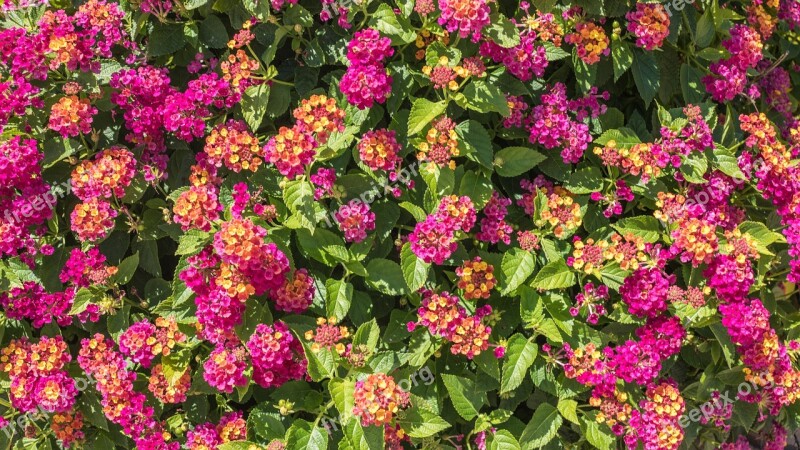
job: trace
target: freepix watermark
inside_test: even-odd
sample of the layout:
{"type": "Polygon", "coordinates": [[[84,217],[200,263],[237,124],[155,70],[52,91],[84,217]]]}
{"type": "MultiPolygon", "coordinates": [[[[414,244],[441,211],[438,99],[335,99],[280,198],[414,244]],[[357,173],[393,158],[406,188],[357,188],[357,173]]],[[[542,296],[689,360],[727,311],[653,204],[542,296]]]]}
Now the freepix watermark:
{"type": "Polygon", "coordinates": [[[52,210],[59,199],[64,197],[73,191],[70,181],[65,181],[58,184],[54,185],[47,191],[41,194],[35,195],[25,199],[24,203],[16,208],[12,209],[8,209],[3,212],[2,216],[7,223],[18,224],[25,223],[25,219],[29,218],[36,212],[40,212],[45,209],[52,210]]]}
{"type": "MultiPolygon", "coordinates": [[[[36,410],[19,415],[15,420],[8,422],[1,430],[9,440],[14,435],[15,429],[19,429],[23,435],[28,425],[42,419],[47,419],[56,413],[44,409],[41,405],[38,405],[36,410]]],[[[91,374],[87,374],[86,377],[75,378],[75,387],[78,392],[83,392],[91,386],[96,383],[91,374]]]]}
{"type": "Polygon", "coordinates": [[[693,5],[697,0],[673,0],[671,1],[666,1],[663,5],[668,15],[671,17],[674,13],[673,11],[678,12],[682,11],[687,5],[693,5]]]}
{"type": "MultiPolygon", "coordinates": [[[[380,199],[384,196],[391,193],[402,186],[407,186],[414,176],[418,176],[419,161],[414,163],[398,171],[395,180],[386,179],[382,184],[373,180],[371,187],[354,199],[361,203],[369,205],[380,199]]],[[[335,216],[335,211],[328,211],[324,218],[324,224],[327,228],[338,227],[338,222],[335,216]]]]}
{"type": "Polygon", "coordinates": [[[737,399],[748,395],[755,391],[765,388],[751,382],[742,382],[737,387],[736,395],[732,394],[731,391],[719,392],[719,395],[687,412],[679,419],[678,423],[682,428],[686,428],[692,423],[701,422],[705,422],[713,419],[715,414],[734,404],[737,399]]]}
{"type": "MultiPolygon", "coordinates": [[[[435,381],[435,377],[428,367],[424,367],[413,373],[407,378],[397,381],[397,386],[407,392],[409,392],[411,388],[417,386],[421,383],[426,385],[426,386],[431,384],[435,381]]],[[[340,429],[343,425],[340,417],[335,417],[323,416],[320,423],[326,430],[330,434],[340,429]]]]}

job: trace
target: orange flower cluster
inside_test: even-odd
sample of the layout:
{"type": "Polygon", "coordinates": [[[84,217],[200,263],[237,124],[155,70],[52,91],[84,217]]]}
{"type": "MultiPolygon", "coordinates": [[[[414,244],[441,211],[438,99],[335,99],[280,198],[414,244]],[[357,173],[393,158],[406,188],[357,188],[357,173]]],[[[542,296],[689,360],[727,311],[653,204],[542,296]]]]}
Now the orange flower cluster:
{"type": "Polygon", "coordinates": [[[82,99],[75,95],[61,97],[51,108],[49,123],[49,128],[65,137],[75,137],[82,133],[87,134],[91,132],[92,116],[97,113],[97,109],[93,107],[88,99],[82,99]]]}
{"type": "Polygon", "coordinates": [[[359,417],[363,426],[390,424],[399,410],[409,404],[409,394],[400,388],[391,376],[382,373],[368,374],[365,379],[358,381],[355,386],[353,415],[359,417]]]}
{"type": "Polygon", "coordinates": [[[578,56],[587,64],[594,64],[599,62],[601,55],[607,56],[610,52],[609,43],[609,38],[602,27],[592,22],[580,22],[575,26],[576,32],[570,34],[565,37],[565,41],[576,46],[578,56]]]}
{"type": "Polygon", "coordinates": [[[618,167],[625,173],[636,176],[641,176],[644,181],[657,177],[661,174],[662,168],[653,151],[653,143],[639,143],[635,144],[629,148],[619,148],[616,141],[612,140],[607,142],[604,147],[597,147],[592,151],[600,157],[604,164],[609,166],[618,167]]]}
{"type": "Polygon", "coordinates": [[[314,133],[316,139],[322,146],[326,143],[331,133],[344,131],[345,127],[344,125],[345,111],[337,106],[336,100],[323,95],[312,95],[307,99],[303,99],[298,107],[294,109],[293,115],[297,121],[297,125],[306,132],[310,133],[314,133]]]}
{"type": "Polygon", "coordinates": [[[472,359],[488,349],[491,329],[482,320],[482,316],[477,315],[473,316],[468,316],[459,321],[449,338],[451,344],[451,353],[455,355],[463,355],[470,359],[472,359]]]}
{"type": "Polygon", "coordinates": [[[459,155],[458,140],[458,136],[455,130],[455,123],[449,118],[445,116],[441,116],[433,121],[431,127],[426,134],[425,141],[417,144],[420,151],[417,155],[419,161],[430,161],[441,167],[448,165],[453,169],[456,163],[451,159],[459,155]]]}
{"type": "Polygon", "coordinates": [[[615,233],[607,239],[596,241],[592,238],[585,240],[576,240],[573,245],[573,252],[567,263],[577,270],[581,270],[586,274],[599,276],[606,263],[617,262],[622,270],[637,270],[640,263],[647,259],[645,252],[645,244],[642,238],[629,234],[624,237],[615,233]]]}
{"type": "Polygon", "coordinates": [[[316,330],[310,330],[305,333],[306,340],[313,341],[311,347],[312,351],[316,352],[323,348],[336,352],[341,356],[345,354],[346,350],[346,346],[340,341],[350,338],[350,333],[347,327],[343,326],[337,326],[337,319],[332,317],[328,319],[321,317],[317,319],[317,326],[316,330]]]}
{"type": "Polygon", "coordinates": [[[73,443],[83,440],[85,436],[84,432],[82,431],[84,423],[82,414],[78,411],[72,411],[64,413],[57,413],[52,416],[50,427],[54,435],[61,443],[66,448],[70,448],[73,443]]]}
{"type": "Polygon", "coordinates": [[[363,163],[372,170],[383,170],[390,171],[395,169],[401,161],[399,154],[401,150],[401,145],[397,142],[395,130],[378,129],[373,131],[372,130],[365,133],[358,145],[359,155],[363,163]]]}
{"type": "Polygon", "coordinates": [[[688,218],[677,221],[676,228],[672,231],[671,235],[674,240],[673,244],[674,248],[682,250],[681,259],[684,262],[691,262],[696,267],[704,263],[709,263],[717,252],[718,248],[718,238],[716,232],[716,226],[706,220],[695,218],[688,218]]]}
{"type": "Polygon", "coordinates": [[[223,166],[237,173],[243,170],[256,172],[263,161],[263,152],[256,137],[250,131],[244,122],[236,120],[230,120],[224,124],[220,124],[213,128],[206,140],[204,150],[208,157],[208,162],[217,167],[223,166]]]}
{"type": "Polygon", "coordinates": [[[545,208],[539,213],[539,220],[534,221],[538,227],[549,226],[553,231],[556,238],[561,239],[566,237],[574,232],[582,223],[582,218],[581,207],[578,203],[574,202],[574,195],[564,187],[556,186],[551,189],[544,187],[539,188],[544,192],[547,197],[547,202],[545,208]]]}
{"type": "Polygon", "coordinates": [[[182,230],[196,229],[204,231],[210,231],[212,222],[219,219],[219,213],[221,206],[218,200],[216,189],[211,185],[204,185],[200,186],[192,186],[187,190],[181,193],[173,205],[174,221],[181,225],[182,230]]]}
{"type": "Polygon", "coordinates": [[[86,201],[94,197],[110,198],[115,195],[118,199],[125,195],[125,190],[131,183],[136,173],[136,161],[133,153],[123,147],[114,147],[103,151],[93,160],[84,160],[74,169],[71,175],[72,186],[76,196],[86,201]]]}
{"type": "Polygon", "coordinates": [[[619,424],[626,424],[631,416],[632,406],[627,403],[628,395],[616,388],[613,397],[604,397],[592,396],[589,400],[590,405],[599,409],[596,419],[596,423],[604,423],[612,428],[619,424]]]}
{"type": "Polygon", "coordinates": [[[462,266],[456,269],[456,274],[459,278],[457,285],[464,293],[464,298],[469,299],[489,299],[490,291],[496,286],[496,279],[493,273],[494,267],[481,259],[479,256],[472,260],[464,262],[462,266]]]}
{"type": "Polygon", "coordinates": [[[71,215],[71,228],[76,234],[80,241],[94,241],[104,238],[114,226],[114,220],[118,214],[111,206],[109,202],[96,198],[94,198],[84,203],[80,203],[76,205],[71,215]]]}
{"type": "Polygon", "coordinates": [[[252,72],[258,70],[259,66],[258,60],[251,59],[243,49],[239,49],[234,53],[230,54],[227,59],[219,63],[223,74],[223,79],[229,83],[240,92],[243,92],[251,83],[252,72]]]}
{"type": "Polygon", "coordinates": [[[149,380],[148,388],[159,401],[166,404],[172,404],[181,403],[186,400],[186,394],[191,385],[191,375],[189,370],[185,371],[178,380],[172,383],[166,377],[161,363],[153,367],[149,380]]]}

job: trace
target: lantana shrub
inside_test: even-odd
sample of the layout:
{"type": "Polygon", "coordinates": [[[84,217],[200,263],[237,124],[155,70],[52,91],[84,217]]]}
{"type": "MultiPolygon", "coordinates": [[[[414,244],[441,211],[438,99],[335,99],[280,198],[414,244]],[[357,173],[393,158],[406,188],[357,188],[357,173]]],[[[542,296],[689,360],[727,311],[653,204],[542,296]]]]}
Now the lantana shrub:
{"type": "Polygon", "coordinates": [[[783,449],[800,427],[800,293],[800,118],[798,112],[800,5],[796,0],[680,0],[663,3],[624,0],[196,0],[3,0],[0,15],[0,446],[11,449],[275,450],[476,449],[783,449]]]}

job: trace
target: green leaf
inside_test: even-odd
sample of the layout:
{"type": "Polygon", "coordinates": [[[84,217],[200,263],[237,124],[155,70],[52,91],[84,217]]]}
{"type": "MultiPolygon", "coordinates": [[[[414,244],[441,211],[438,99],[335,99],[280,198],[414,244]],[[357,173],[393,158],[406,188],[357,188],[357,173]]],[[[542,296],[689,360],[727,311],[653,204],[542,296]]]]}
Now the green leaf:
{"type": "Polygon", "coordinates": [[[328,382],[328,388],[335,406],[339,412],[339,421],[345,425],[353,415],[355,385],[355,381],[335,378],[328,382]]]}
{"type": "Polygon", "coordinates": [[[575,276],[562,258],[549,263],[538,272],[532,283],[532,287],[539,289],[549,290],[569,287],[575,284],[575,276]]]}
{"type": "Polygon", "coordinates": [[[149,37],[147,49],[149,57],[156,57],[171,54],[183,48],[185,44],[184,28],[183,24],[157,24],[149,37]]]}
{"type": "Polygon", "coordinates": [[[521,446],[512,433],[507,430],[499,430],[494,433],[489,433],[488,446],[488,450],[521,450],[521,446]]]}
{"type": "Polygon", "coordinates": [[[556,435],[563,421],[556,408],[547,403],[542,403],[535,411],[532,418],[523,431],[520,441],[522,443],[525,450],[530,450],[544,446],[552,440],[556,435]]]}
{"type": "Polygon", "coordinates": [[[406,432],[412,438],[416,438],[420,439],[430,437],[450,427],[451,425],[434,412],[414,406],[411,406],[401,418],[398,418],[397,422],[406,432]]]}
{"type": "Polygon", "coordinates": [[[258,85],[248,87],[241,101],[242,114],[249,128],[254,131],[258,129],[266,113],[270,90],[268,83],[263,83],[258,85]]]}
{"type": "Polygon", "coordinates": [[[256,450],[262,448],[258,444],[248,441],[232,441],[220,444],[217,447],[218,450],[256,450]]]}
{"type": "Polygon", "coordinates": [[[477,416],[483,405],[487,402],[486,393],[479,390],[475,382],[470,379],[450,374],[441,374],[441,375],[450,398],[457,413],[466,420],[471,420],[477,416]]]}
{"type": "Polygon", "coordinates": [[[199,28],[199,37],[201,42],[212,48],[218,49],[225,48],[229,39],[227,31],[224,25],[219,17],[212,14],[200,23],[199,28]]]}
{"type": "Polygon", "coordinates": [[[509,116],[510,110],[505,95],[499,87],[481,80],[474,80],[465,87],[463,93],[468,102],[467,106],[471,109],[480,112],[497,112],[504,116],[509,116]]]}
{"type": "Polygon", "coordinates": [[[363,323],[358,329],[353,337],[353,343],[355,346],[364,345],[369,349],[373,351],[376,349],[380,336],[380,328],[377,324],[376,320],[374,318],[368,322],[363,323]]]}
{"type": "Polygon", "coordinates": [[[659,240],[661,233],[661,226],[659,220],[652,216],[637,216],[622,219],[611,226],[623,236],[629,233],[641,238],[647,243],[652,243],[659,240]]]}
{"type": "Polygon", "coordinates": [[[416,34],[409,20],[405,17],[396,15],[393,9],[389,4],[381,3],[377,10],[373,13],[370,22],[372,26],[385,35],[392,39],[392,45],[400,45],[409,43],[415,40],[416,34]]]}
{"type": "Polygon", "coordinates": [[[405,243],[401,251],[401,266],[403,275],[410,292],[415,292],[420,289],[427,278],[430,265],[430,263],[426,263],[415,255],[411,249],[409,243],[405,243]]]}
{"type": "Polygon", "coordinates": [[[503,366],[500,393],[503,394],[514,390],[521,384],[527,374],[528,370],[533,363],[538,353],[538,346],[520,334],[514,334],[508,341],[505,354],[506,361],[503,366]]]}
{"type": "Polygon", "coordinates": [[[616,441],[615,437],[604,429],[600,424],[593,420],[582,420],[581,427],[583,434],[591,445],[600,450],[610,450],[614,448],[614,444],[616,441]]]}
{"type": "Polygon", "coordinates": [[[697,29],[694,38],[696,45],[700,48],[705,48],[710,44],[714,38],[716,33],[713,15],[713,8],[707,8],[703,15],[700,18],[697,23],[697,29]]]}
{"type": "Polygon", "coordinates": [[[132,279],[135,272],[139,265],[139,254],[138,252],[126,258],[119,264],[117,272],[111,279],[116,283],[122,285],[127,284],[132,279]]]}
{"type": "Polygon", "coordinates": [[[424,209],[412,203],[408,202],[402,202],[398,205],[407,211],[408,211],[417,222],[422,222],[426,220],[427,215],[424,209]]]}
{"type": "Polygon", "coordinates": [[[565,186],[568,190],[575,194],[582,195],[591,193],[601,191],[603,187],[603,175],[600,169],[591,165],[578,170],[569,176],[566,181],[565,186]]]}
{"type": "Polygon", "coordinates": [[[616,39],[611,41],[614,76],[614,82],[618,81],[621,76],[630,68],[633,62],[633,54],[628,43],[620,39],[616,39]]]}
{"type": "Polygon", "coordinates": [[[162,365],[163,373],[168,383],[172,386],[174,386],[186,372],[189,367],[192,357],[191,349],[183,349],[181,350],[162,357],[162,365]]]}
{"type": "Polygon", "coordinates": [[[482,209],[488,202],[492,195],[494,188],[490,179],[482,173],[475,171],[466,171],[462,177],[459,189],[459,195],[466,196],[472,200],[477,210],[482,209]]]}
{"type": "Polygon", "coordinates": [[[511,48],[520,44],[520,37],[519,32],[515,24],[505,17],[499,14],[492,14],[491,19],[491,25],[485,29],[485,33],[493,41],[500,46],[506,48],[511,48]]]}
{"type": "Polygon", "coordinates": [[[342,280],[338,280],[331,278],[325,281],[326,289],[326,305],[327,317],[333,317],[340,321],[345,318],[351,304],[353,293],[353,285],[342,280]]]}
{"type": "Polygon", "coordinates": [[[284,201],[288,209],[297,217],[304,228],[314,231],[316,222],[314,208],[314,200],[313,196],[314,190],[310,183],[303,180],[294,180],[286,183],[283,194],[284,201]]]}
{"type": "Polygon", "coordinates": [[[577,401],[570,399],[559,399],[557,406],[558,410],[563,417],[573,423],[578,424],[579,422],[577,411],[578,404],[577,401]]]}
{"type": "Polygon", "coordinates": [[[684,100],[687,104],[694,104],[696,105],[702,103],[706,92],[704,84],[702,82],[703,72],[698,69],[687,64],[683,64],[681,67],[681,88],[684,100]]]}
{"type": "Polygon", "coordinates": [[[504,277],[504,286],[501,292],[502,296],[513,292],[528,279],[533,272],[535,265],[535,261],[534,257],[531,253],[518,248],[513,248],[504,254],[501,266],[504,277]]]}
{"type": "Polygon", "coordinates": [[[402,269],[397,263],[386,259],[378,258],[371,260],[367,266],[368,275],[367,282],[370,286],[382,293],[395,296],[407,294],[408,291],[402,269]]]}
{"type": "Polygon", "coordinates": [[[468,120],[459,124],[456,128],[456,132],[460,138],[459,145],[462,151],[461,156],[465,156],[487,168],[491,169],[493,162],[493,150],[491,138],[486,130],[481,124],[474,120],[468,120]]]}
{"type": "Polygon", "coordinates": [[[434,119],[444,113],[447,104],[443,101],[437,102],[432,102],[424,98],[420,98],[414,101],[408,121],[408,135],[411,136],[415,135],[420,132],[434,119]]]}
{"type": "Polygon", "coordinates": [[[548,158],[546,156],[531,148],[515,146],[516,147],[508,147],[501,150],[495,155],[494,163],[497,174],[503,177],[514,177],[523,174],[548,158]]]}
{"type": "Polygon", "coordinates": [[[732,154],[733,153],[717,144],[717,146],[713,151],[715,166],[721,171],[737,180],[746,180],[746,177],[739,167],[737,158],[732,154]]]}
{"type": "Polygon", "coordinates": [[[328,433],[318,427],[313,427],[312,424],[302,420],[296,420],[289,429],[286,436],[286,448],[291,449],[326,450],[328,443],[328,433]]]}
{"type": "Polygon", "coordinates": [[[637,134],[631,129],[622,127],[618,129],[608,130],[604,132],[601,136],[593,141],[596,145],[603,146],[607,145],[609,142],[614,141],[618,148],[629,148],[636,144],[641,143],[641,141],[637,134]]]}
{"type": "Polygon", "coordinates": [[[634,62],[632,66],[632,71],[635,83],[640,94],[646,106],[650,104],[657,94],[660,84],[660,73],[657,61],[651,52],[640,52],[638,51],[634,53],[634,62]]]}

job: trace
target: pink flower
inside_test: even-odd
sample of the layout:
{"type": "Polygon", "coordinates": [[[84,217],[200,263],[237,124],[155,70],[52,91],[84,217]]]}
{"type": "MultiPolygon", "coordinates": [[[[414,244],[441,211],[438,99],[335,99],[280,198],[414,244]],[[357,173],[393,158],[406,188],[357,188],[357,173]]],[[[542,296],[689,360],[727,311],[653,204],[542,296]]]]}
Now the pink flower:
{"type": "Polygon", "coordinates": [[[298,380],[305,377],[307,362],[300,342],[283,322],[277,322],[271,326],[264,324],[259,324],[255,331],[246,344],[253,364],[253,378],[256,383],[265,388],[277,387],[291,380],[298,380]]]}
{"type": "Polygon", "coordinates": [[[392,77],[388,75],[386,68],[380,64],[375,63],[373,64],[354,64],[349,67],[342,78],[339,85],[340,89],[347,99],[349,103],[360,109],[371,108],[374,103],[384,104],[391,93],[392,77]]]}
{"type": "Polygon", "coordinates": [[[218,346],[211,353],[203,365],[203,375],[205,380],[210,386],[228,394],[232,393],[235,387],[241,387],[247,385],[248,380],[244,373],[247,366],[245,351],[243,347],[227,348],[218,346]]]}
{"type": "Polygon", "coordinates": [[[336,213],[335,218],[340,228],[344,233],[346,242],[362,242],[367,236],[367,232],[375,229],[375,213],[371,211],[368,204],[357,199],[353,199],[349,203],[342,205],[336,213]]]}

